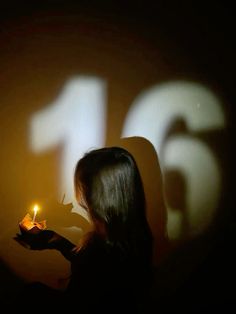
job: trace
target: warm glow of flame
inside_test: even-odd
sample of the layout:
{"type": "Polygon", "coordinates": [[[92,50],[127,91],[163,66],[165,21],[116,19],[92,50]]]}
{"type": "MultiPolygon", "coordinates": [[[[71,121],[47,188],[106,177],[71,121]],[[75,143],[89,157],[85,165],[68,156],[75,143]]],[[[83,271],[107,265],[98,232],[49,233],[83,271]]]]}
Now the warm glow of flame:
{"type": "Polygon", "coordinates": [[[33,209],[34,213],[36,214],[39,208],[40,207],[36,204],[33,209]]]}
{"type": "Polygon", "coordinates": [[[36,216],[38,209],[39,211],[39,206],[36,204],[35,203],[33,210],[34,211],[33,222],[35,221],[36,216]]]}

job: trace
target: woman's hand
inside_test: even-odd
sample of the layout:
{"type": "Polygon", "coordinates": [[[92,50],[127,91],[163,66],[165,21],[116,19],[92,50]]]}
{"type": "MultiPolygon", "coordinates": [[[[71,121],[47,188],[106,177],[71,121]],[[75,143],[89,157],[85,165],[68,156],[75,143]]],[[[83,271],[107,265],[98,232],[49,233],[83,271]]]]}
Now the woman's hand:
{"type": "Polygon", "coordinates": [[[54,248],[55,243],[56,239],[56,234],[54,231],[50,230],[41,230],[35,226],[29,230],[25,230],[20,226],[21,233],[16,235],[15,240],[22,245],[32,250],[37,250],[50,249],[54,248]]]}
{"type": "Polygon", "coordinates": [[[65,238],[57,233],[51,230],[43,230],[38,228],[37,225],[28,230],[24,229],[26,228],[20,224],[20,232],[14,238],[16,241],[25,247],[32,250],[55,249],[61,252],[64,257],[70,261],[76,254],[75,245],[65,238]]]}

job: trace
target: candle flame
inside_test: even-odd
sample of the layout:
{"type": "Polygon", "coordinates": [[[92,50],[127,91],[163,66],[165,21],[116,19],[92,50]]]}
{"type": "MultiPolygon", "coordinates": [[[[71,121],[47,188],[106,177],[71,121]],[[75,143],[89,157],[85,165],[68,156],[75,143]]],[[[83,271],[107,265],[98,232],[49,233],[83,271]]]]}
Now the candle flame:
{"type": "Polygon", "coordinates": [[[33,209],[34,213],[36,214],[39,208],[40,207],[36,204],[33,209]]]}

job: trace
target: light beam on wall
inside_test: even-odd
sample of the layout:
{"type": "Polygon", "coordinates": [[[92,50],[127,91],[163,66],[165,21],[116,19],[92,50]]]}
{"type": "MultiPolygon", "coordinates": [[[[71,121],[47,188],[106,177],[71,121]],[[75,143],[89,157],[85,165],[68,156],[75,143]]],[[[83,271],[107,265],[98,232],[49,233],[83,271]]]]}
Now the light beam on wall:
{"type": "Polygon", "coordinates": [[[168,213],[168,231],[169,237],[175,239],[180,237],[182,220],[187,218],[182,215],[188,216],[189,229],[188,232],[194,234],[202,232],[207,226],[210,223],[217,205],[221,189],[221,180],[219,168],[215,157],[209,147],[194,136],[176,135],[168,138],[167,134],[171,124],[178,119],[182,119],[185,123],[190,133],[216,130],[223,129],[225,124],[224,114],[219,101],[211,91],[199,84],[187,82],[170,82],[153,87],[141,93],[135,100],[131,106],[125,120],[122,137],[141,136],[149,140],[154,146],[159,157],[161,169],[164,174],[167,169],[176,168],[186,180],[186,208],[178,211],[170,207],[167,198],[166,202],[168,213]]]}
{"type": "MultiPolygon", "coordinates": [[[[224,128],[225,124],[224,114],[218,99],[210,90],[199,84],[186,82],[170,82],[153,87],[141,93],[131,105],[124,121],[121,137],[141,136],[150,141],[154,146],[158,156],[163,174],[166,170],[177,169],[186,182],[185,201],[186,208],[172,208],[166,198],[166,204],[168,212],[168,233],[170,238],[175,239],[180,237],[183,220],[188,221],[188,233],[192,235],[200,233],[208,226],[212,219],[217,206],[221,189],[221,178],[219,166],[215,156],[208,145],[195,136],[194,132],[212,131],[224,128]],[[182,119],[187,126],[188,134],[173,134],[168,137],[168,132],[173,122],[178,119],[182,119]]],[[[99,78],[79,76],[68,81],[55,101],[41,111],[34,114],[30,122],[30,147],[36,153],[40,153],[59,144],[63,144],[63,157],[60,169],[61,173],[60,194],[66,193],[65,202],[73,202],[75,210],[86,216],[82,209],[78,209],[74,198],[73,183],[73,173],[76,162],[84,153],[90,149],[104,146],[106,137],[106,83],[99,78]]]]}
{"type": "Polygon", "coordinates": [[[82,208],[78,208],[74,195],[73,181],[74,169],[76,163],[81,156],[87,151],[92,148],[96,148],[104,146],[104,142],[106,129],[106,109],[105,105],[106,101],[106,85],[104,80],[94,77],[87,77],[79,76],[67,81],[62,91],[54,102],[32,116],[30,123],[30,146],[34,153],[40,153],[62,143],[63,150],[62,159],[62,163],[60,167],[61,175],[61,179],[59,189],[59,195],[65,194],[65,203],[73,202],[74,207],[74,211],[79,211],[82,215],[87,216],[82,208]]]}

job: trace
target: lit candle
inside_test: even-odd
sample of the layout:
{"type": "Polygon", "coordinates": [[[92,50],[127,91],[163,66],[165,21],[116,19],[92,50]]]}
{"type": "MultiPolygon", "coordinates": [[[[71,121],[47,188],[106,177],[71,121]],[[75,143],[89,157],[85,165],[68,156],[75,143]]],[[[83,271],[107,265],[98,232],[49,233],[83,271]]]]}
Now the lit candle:
{"type": "Polygon", "coordinates": [[[32,221],[34,224],[36,216],[36,215],[39,208],[37,204],[36,204],[33,209],[34,213],[33,219],[32,221]]]}

